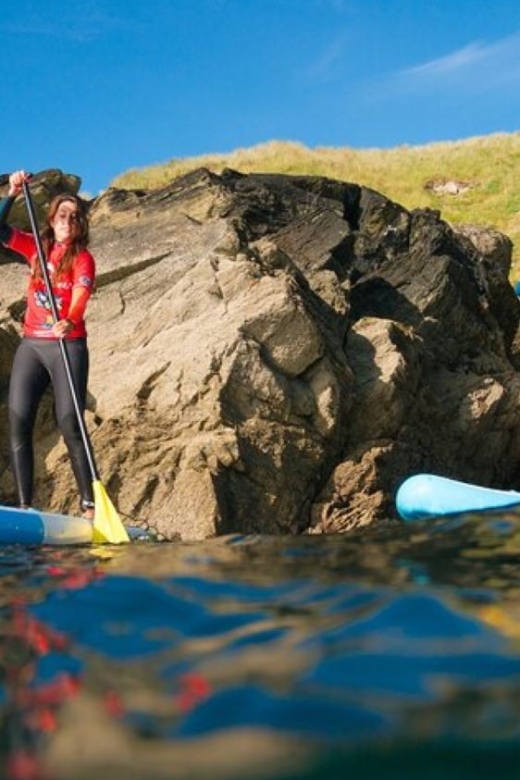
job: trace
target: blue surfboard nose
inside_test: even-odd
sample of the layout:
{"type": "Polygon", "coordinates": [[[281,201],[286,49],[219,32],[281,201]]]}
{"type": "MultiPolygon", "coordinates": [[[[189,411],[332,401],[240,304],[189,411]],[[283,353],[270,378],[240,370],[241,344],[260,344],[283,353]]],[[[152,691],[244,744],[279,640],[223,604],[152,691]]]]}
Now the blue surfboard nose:
{"type": "Polygon", "coordinates": [[[500,490],[463,482],[431,474],[417,474],[406,479],[398,489],[396,497],[396,508],[401,518],[406,521],[411,521],[430,517],[441,516],[476,511],[487,511],[520,505],[520,493],[513,491],[500,490]]]}

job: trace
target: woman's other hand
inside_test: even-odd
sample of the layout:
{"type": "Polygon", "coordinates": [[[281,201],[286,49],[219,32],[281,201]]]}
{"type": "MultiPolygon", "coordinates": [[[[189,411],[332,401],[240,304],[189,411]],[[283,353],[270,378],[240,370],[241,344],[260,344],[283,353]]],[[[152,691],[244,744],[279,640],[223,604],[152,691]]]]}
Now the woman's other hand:
{"type": "Polygon", "coordinates": [[[69,332],[73,330],[75,324],[70,320],[64,319],[59,321],[53,325],[52,332],[55,337],[60,339],[65,337],[69,332]]]}

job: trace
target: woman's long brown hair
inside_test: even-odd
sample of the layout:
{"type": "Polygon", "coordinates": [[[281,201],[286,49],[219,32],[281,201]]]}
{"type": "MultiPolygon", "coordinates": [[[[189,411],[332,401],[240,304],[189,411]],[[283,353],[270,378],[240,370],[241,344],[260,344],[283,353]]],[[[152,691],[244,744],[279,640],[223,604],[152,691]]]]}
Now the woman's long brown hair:
{"type": "MultiPolygon", "coordinates": [[[[77,255],[88,246],[89,238],[89,227],[87,211],[87,205],[83,199],[76,195],[63,193],[54,197],[49,206],[45,225],[41,235],[42,245],[47,259],[51,248],[55,240],[54,230],[51,224],[61,204],[65,202],[70,202],[76,205],[78,213],[78,228],[76,236],[67,248],[54,274],[54,278],[59,278],[69,272],[77,255]]],[[[40,263],[34,263],[33,268],[33,274],[36,278],[41,277],[40,263]]]]}

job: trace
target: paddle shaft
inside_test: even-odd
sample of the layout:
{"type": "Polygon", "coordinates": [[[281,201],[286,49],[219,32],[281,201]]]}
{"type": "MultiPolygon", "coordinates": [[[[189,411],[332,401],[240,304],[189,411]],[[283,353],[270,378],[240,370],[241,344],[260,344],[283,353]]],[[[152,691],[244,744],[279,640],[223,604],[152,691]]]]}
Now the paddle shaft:
{"type": "MultiPolygon", "coordinates": [[[[64,338],[59,338],[59,345],[67,380],[71,394],[79,428],[93,482],[99,481],[99,474],[95,462],[92,447],[90,442],[76,390],[64,338]]],[[[36,245],[38,257],[45,285],[54,322],[58,323],[60,319],[56,302],[53,291],[36,219],[32,199],[27,182],[23,182],[23,191],[32,230],[36,245]]]]}

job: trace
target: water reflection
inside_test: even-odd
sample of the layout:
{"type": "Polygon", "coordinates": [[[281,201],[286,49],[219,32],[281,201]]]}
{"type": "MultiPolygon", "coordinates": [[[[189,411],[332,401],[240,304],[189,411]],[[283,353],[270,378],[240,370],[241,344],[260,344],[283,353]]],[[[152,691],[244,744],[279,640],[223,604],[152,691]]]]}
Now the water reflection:
{"type": "Polygon", "coordinates": [[[201,544],[134,544],[128,547],[24,550],[13,548],[0,549],[0,595],[2,606],[2,654],[1,741],[7,777],[17,780],[41,777],[56,778],[256,778],[369,777],[422,777],[445,778],[483,777],[487,760],[500,755],[500,778],[516,777],[520,767],[519,520],[514,514],[403,526],[393,525],[344,537],[269,538],[233,536],[201,544]]]}

